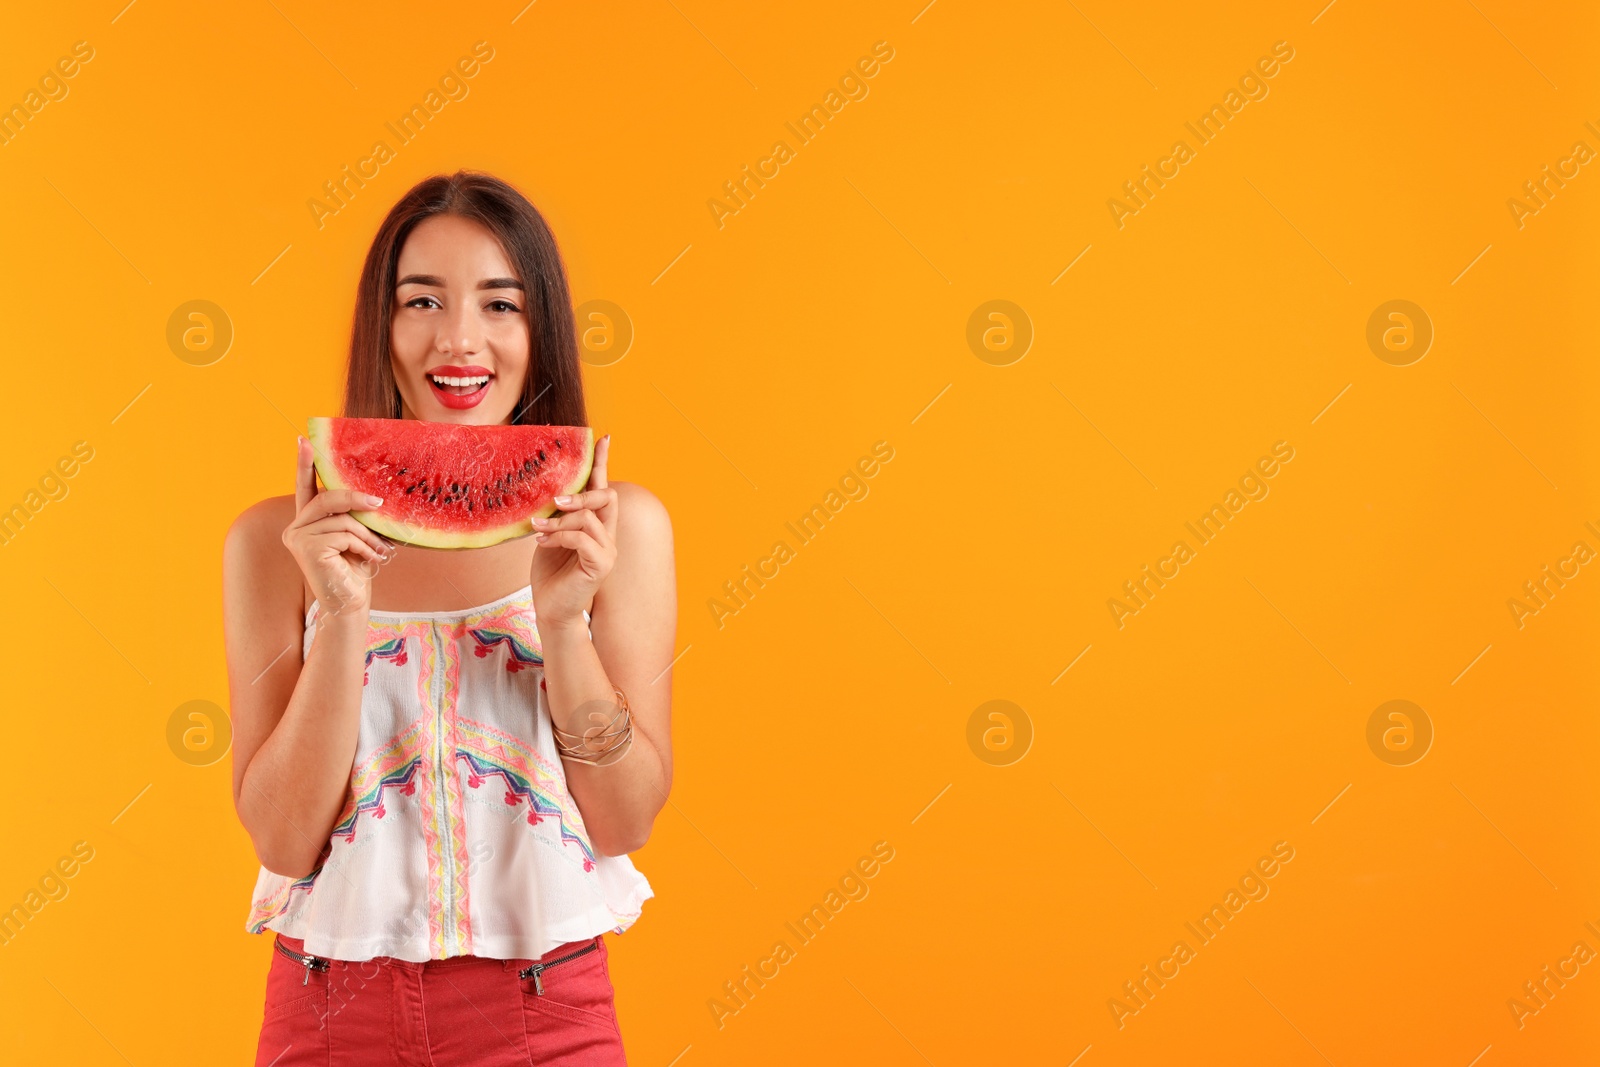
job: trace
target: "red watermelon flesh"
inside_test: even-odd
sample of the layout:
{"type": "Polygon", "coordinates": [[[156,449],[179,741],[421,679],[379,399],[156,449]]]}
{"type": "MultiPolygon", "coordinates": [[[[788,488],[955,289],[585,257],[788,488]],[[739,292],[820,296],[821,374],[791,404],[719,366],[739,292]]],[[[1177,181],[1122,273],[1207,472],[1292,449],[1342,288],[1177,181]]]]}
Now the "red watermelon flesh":
{"type": "Polygon", "coordinates": [[[594,438],[590,427],[538,425],[483,426],[404,419],[316,417],[307,420],[315,467],[326,488],[351,490],[384,498],[377,510],[349,512],[353,517],[380,534],[406,544],[439,548],[481,548],[533,532],[532,518],[555,514],[554,496],[580,492],[587,484],[593,461],[594,438]]]}

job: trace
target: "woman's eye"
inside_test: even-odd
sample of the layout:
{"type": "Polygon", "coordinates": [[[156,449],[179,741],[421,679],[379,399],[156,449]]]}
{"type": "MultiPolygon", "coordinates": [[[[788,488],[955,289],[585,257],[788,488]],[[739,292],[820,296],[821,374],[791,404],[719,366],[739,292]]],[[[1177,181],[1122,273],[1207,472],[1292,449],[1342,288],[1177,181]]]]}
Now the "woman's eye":
{"type": "MultiPolygon", "coordinates": [[[[431,296],[424,295],[413,298],[405,303],[405,307],[413,307],[427,309],[442,307],[436,299],[431,296]]],[[[510,301],[502,299],[498,299],[491,302],[488,307],[502,313],[520,313],[520,309],[510,301]]]]}

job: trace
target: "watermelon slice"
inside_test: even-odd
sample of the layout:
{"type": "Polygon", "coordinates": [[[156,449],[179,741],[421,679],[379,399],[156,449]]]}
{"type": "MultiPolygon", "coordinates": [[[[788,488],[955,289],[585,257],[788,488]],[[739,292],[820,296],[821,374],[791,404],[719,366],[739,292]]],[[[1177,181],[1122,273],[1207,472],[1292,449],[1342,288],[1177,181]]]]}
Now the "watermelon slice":
{"type": "Polygon", "coordinates": [[[538,425],[482,426],[403,419],[312,417],[307,422],[316,470],[327,488],[351,490],[384,498],[378,510],[349,512],[355,519],[382,535],[409,545],[439,548],[482,548],[533,532],[532,518],[555,514],[554,496],[580,492],[589,480],[595,440],[589,427],[538,425]]]}

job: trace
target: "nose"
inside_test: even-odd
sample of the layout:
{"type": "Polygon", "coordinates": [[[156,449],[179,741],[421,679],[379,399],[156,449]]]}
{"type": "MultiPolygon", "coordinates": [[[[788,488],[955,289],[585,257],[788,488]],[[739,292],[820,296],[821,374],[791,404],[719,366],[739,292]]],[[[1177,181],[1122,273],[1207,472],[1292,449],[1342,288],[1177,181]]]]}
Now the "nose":
{"type": "Polygon", "coordinates": [[[435,341],[441,352],[454,356],[466,356],[479,352],[482,346],[482,334],[476,308],[470,301],[455,308],[440,319],[439,333],[435,341]]]}

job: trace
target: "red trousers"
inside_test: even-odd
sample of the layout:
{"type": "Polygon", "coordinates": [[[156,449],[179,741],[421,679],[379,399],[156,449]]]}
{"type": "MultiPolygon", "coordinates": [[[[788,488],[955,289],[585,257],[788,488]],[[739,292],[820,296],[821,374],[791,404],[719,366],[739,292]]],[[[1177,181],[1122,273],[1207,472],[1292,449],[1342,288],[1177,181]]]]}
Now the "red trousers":
{"type": "Polygon", "coordinates": [[[527,1067],[532,1064],[626,1067],[616,1014],[603,937],[565,944],[534,960],[504,960],[466,956],[417,963],[381,957],[358,963],[305,956],[302,940],[276,935],[268,981],[255,1067],[366,1067],[373,1064],[389,1067],[527,1067]]]}

